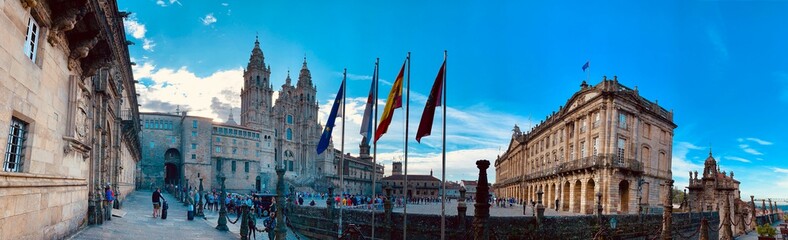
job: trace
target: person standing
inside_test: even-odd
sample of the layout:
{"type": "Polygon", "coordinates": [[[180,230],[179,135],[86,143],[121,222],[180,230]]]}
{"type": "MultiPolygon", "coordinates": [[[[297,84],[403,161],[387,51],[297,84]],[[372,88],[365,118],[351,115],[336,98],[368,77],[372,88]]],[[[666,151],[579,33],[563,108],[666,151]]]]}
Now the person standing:
{"type": "Polygon", "coordinates": [[[159,212],[161,207],[161,202],[163,198],[160,192],[160,188],[156,188],[152,195],[153,211],[153,217],[156,218],[159,216],[159,212]]]}
{"type": "Polygon", "coordinates": [[[113,206],[113,202],[115,199],[115,195],[110,186],[110,184],[105,185],[105,190],[106,208],[105,206],[106,212],[106,218],[107,220],[111,220],[111,213],[113,206]]]}
{"type": "Polygon", "coordinates": [[[264,226],[265,230],[268,234],[269,239],[275,239],[275,228],[277,223],[276,222],[276,212],[271,212],[269,218],[264,221],[264,226]]]}

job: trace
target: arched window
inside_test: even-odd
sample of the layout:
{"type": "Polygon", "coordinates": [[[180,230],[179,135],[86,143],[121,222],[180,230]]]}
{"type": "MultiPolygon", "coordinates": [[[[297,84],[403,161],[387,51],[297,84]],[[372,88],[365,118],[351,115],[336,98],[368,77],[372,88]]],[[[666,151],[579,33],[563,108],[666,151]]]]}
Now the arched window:
{"type": "Polygon", "coordinates": [[[288,140],[292,140],[292,130],[289,128],[287,128],[286,133],[286,139],[288,140]]]}
{"type": "Polygon", "coordinates": [[[258,75],[256,78],[257,85],[258,85],[262,84],[260,82],[260,78],[258,75]]]}
{"type": "Polygon", "coordinates": [[[293,119],[292,115],[287,115],[286,120],[287,124],[293,124],[293,119]]]}

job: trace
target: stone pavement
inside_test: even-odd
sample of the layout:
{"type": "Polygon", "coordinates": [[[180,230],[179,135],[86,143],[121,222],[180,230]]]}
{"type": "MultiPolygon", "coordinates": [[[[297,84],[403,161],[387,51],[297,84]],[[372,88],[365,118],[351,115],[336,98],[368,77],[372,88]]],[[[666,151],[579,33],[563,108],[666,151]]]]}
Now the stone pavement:
{"type": "MultiPolygon", "coordinates": [[[[187,207],[180,203],[171,195],[167,193],[163,193],[164,198],[169,202],[168,219],[152,218],[151,191],[136,191],[128,195],[123,204],[123,210],[128,213],[122,218],[115,217],[101,225],[90,226],[73,235],[68,239],[82,240],[127,239],[143,239],[147,240],[160,239],[172,240],[177,239],[240,239],[238,232],[223,232],[216,230],[209,226],[208,221],[198,218],[192,221],[187,221],[187,207]]],[[[258,235],[258,239],[265,239],[258,235]]]]}
{"type": "MultiPolygon", "coordinates": [[[[218,211],[204,211],[205,219],[204,221],[207,226],[214,229],[217,225],[218,215],[218,211]]],[[[231,224],[228,220],[227,225],[230,231],[240,237],[240,220],[235,224],[231,224]]],[[[288,228],[286,240],[294,240],[299,239],[300,236],[288,228]]],[[[268,239],[268,236],[266,232],[257,232],[252,236],[256,239],[268,239]]],[[[258,218],[256,221],[256,227],[262,229],[263,227],[263,223],[266,218],[258,218]]],[[[239,217],[235,214],[228,214],[228,218],[234,222],[239,217]]]]}
{"type": "MultiPolygon", "coordinates": [[[[735,238],[735,239],[740,240],[756,240],[758,239],[758,235],[755,231],[751,231],[746,235],[740,236],[735,238]]],[[[784,239],[788,239],[788,236],[782,236],[782,238],[781,237],[779,227],[778,225],[783,222],[782,221],[778,221],[773,224],[773,228],[774,226],[777,230],[778,236],[777,234],[776,239],[784,239]]]]}

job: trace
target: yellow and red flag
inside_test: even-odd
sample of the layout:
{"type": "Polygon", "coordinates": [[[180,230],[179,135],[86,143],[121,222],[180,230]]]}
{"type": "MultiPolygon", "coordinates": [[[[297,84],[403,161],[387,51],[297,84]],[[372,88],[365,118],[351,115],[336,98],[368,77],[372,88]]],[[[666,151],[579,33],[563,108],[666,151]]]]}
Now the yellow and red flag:
{"type": "Polygon", "coordinates": [[[388,96],[386,104],[379,125],[375,134],[375,142],[384,134],[386,133],[389,126],[392,120],[395,109],[402,107],[402,91],[404,75],[405,68],[407,60],[403,65],[396,79],[388,96]]]}

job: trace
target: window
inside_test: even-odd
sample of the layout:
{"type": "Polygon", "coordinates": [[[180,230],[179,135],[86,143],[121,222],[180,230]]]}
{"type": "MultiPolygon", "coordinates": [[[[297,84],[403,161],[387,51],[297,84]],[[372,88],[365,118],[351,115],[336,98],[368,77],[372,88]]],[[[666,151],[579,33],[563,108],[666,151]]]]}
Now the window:
{"type": "Polygon", "coordinates": [[[232,154],[236,154],[237,150],[237,148],[233,147],[232,150],[232,154]]]}
{"type": "Polygon", "coordinates": [[[26,136],[26,132],[28,127],[27,123],[16,118],[12,118],[9,133],[8,140],[4,162],[3,166],[5,172],[20,172],[24,161],[24,153],[26,136]]]}
{"type": "Polygon", "coordinates": [[[216,171],[219,172],[221,171],[222,167],[221,168],[222,164],[222,161],[218,159],[217,158],[216,167],[216,171]]]}
{"type": "Polygon", "coordinates": [[[288,161],[288,165],[289,165],[288,167],[289,171],[293,171],[293,161],[288,161]]]}
{"type": "Polygon", "coordinates": [[[244,168],[245,172],[247,172],[248,174],[249,170],[249,164],[250,166],[249,162],[244,162],[244,168]]]}
{"type": "Polygon", "coordinates": [[[618,150],[617,155],[618,161],[623,162],[624,158],[626,141],[624,138],[619,138],[618,141],[618,150]]]}
{"type": "Polygon", "coordinates": [[[221,138],[219,137],[217,137],[216,140],[216,142],[221,142],[221,138]]]}
{"type": "Polygon", "coordinates": [[[197,137],[197,132],[196,131],[192,131],[191,134],[192,137],[197,137]]]}
{"type": "Polygon", "coordinates": [[[197,128],[198,124],[197,120],[193,120],[192,124],[193,128],[197,128]]]}
{"type": "Polygon", "coordinates": [[[626,129],[627,127],[627,115],[624,113],[619,113],[619,127],[622,128],[626,129]]]}
{"type": "Polygon", "coordinates": [[[570,145],[569,148],[569,155],[570,153],[569,159],[571,160],[575,160],[574,150],[574,146],[572,145],[570,145]]]}
{"type": "Polygon", "coordinates": [[[289,127],[286,132],[286,136],[287,140],[292,140],[292,131],[289,127]]]}
{"type": "Polygon", "coordinates": [[[581,125],[580,132],[583,133],[586,131],[587,127],[587,121],[584,119],[579,120],[581,121],[581,125]]]}
{"type": "Polygon", "coordinates": [[[218,153],[222,152],[221,151],[221,146],[216,146],[215,148],[215,152],[218,153]]]}
{"type": "Polygon", "coordinates": [[[650,138],[651,132],[651,125],[647,123],[644,123],[643,126],[642,133],[645,138],[650,138]]]}
{"type": "Polygon", "coordinates": [[[233,144],[236,144],[237,142],[237,140],[235,139],[233,139],[233,144]]]}
{"type": "Polygon", "coordinates": [[[243,149],[243,155],[247,155],[248,153],[248,149],[243,149]]]}
{"type": "Polygon", "coordinates": [[[258,142],[256,142],[256,147],[260,148],[258,147],[260,147],[260,143],[258,142]]]}
{"type": "Polygon", "coordinates": [[[599,126],[600,120],[600,112],[598,111],[593,114],[593,127],[595,128],[599,126]]]}
{"type": "Polygon", "coordinates": [[[197,148],[197,144],[196,143],[192,143],[191,145],[191,149],[193,149],[193,150],[197,148]]]}
{"type": "Polygon", "coordinates": [[[598,152],[599,144],[599,139],[600,138],[597,137],[593,138],[593,156],[597,156],[598,152]]]}
{"type": "Polygon", "coordinates": [[[231,166],[231,171],[234,172],[235,172],[237,167],[236,166],[236,161],[232,161],[231,166]]]}
{"type": "Polygon", "coordinates": [[[31,16],[28,23],[25,42],[24,47],[24,52],[27,57],[35,62],[36,59],[38,40],[40,29],[38,24],[31,16]]]}
{"type": "Polygon", "coordinates": [[[149,144],[151,149],[153,149],[155,146],[155,142],[153,141],[152,140],[149,144]]]}
{"type": "Polygon", "coordinates": [[[286,120],[288,125],[289,124],[293,124],[293,119],[292,115],[287,115],[286,120]]]}
{"type": "Polygon", "coordinates": [[[581,157],[582,158],[586,157],[585,144],[585,142],[583,141],[579,143],[581,144],[580,145],[581,157]]]}
{"type": "Polygon", "coordinates": [[[646,146],[643,146],[643,148],[641,152],[641,162],[645,163],[649,163],[650,153],[650,148],[646,146]]]}
{"type": "Polygon", "coordinates": [[[145,120],[145,125],[144,125],[146,129],[149,129],[150,127],[150,121],[149,120],[145,120]]]}
{"type": "Polygon", "coordinates": [[[196,159],[196,154],[191,154],[191,159],[196,159]]]}

